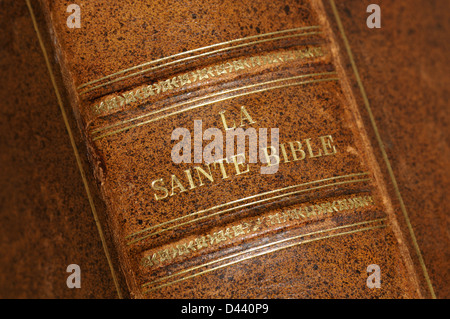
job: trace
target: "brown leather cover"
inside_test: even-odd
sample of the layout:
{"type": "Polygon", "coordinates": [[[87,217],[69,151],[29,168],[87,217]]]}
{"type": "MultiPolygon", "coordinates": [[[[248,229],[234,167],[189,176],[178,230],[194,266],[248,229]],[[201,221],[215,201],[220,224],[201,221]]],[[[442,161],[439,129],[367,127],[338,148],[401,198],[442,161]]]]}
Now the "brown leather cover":
{"type": "MultiPolygon", "coordinates": [[[[24,1],[1,1],[0,6],[0,115],[0,287],[0,298],[116,298],[117,294],[105,256],[69,138],[58,104],[27,5],[24,1]],[[78,264],[81,268],[82,289],[69,289],[65,283],[69,274],[65,271],[69,264],[78,264]]],[[[39,22],[44,22],[42,14],[36,11],[39,22]]],[[[77,146],[84,147],[82,139],[77,138],[77,146]]],[[[76,127],[76,122],[70,118],[71,127],[76,127]]]]}
{"type": "MultiPolygon", "coordinates": [[[[388,121],[393,117],[408,130],[411,117],[384,100],[405,102],[404,109],[411,109],[400,93],[425,84],[409,79],[401,82],[393,94],[381,93],[391,76],[400,76],[399,65],[411,45],[407,40],[403,50],[389,50],[392,60],[366,65],[360,60],[372,55],[375,61],[382,49],[374,43],[389,39],[393,45],[399,44],[389,35],[407,27],[390,23],[390,13],[402,12],[402,5],[391,5],[383,14],[383,29],[370,30],[365,27],[365,6],[316,1],[250,2],[193,2],[181,7],[175,2],[139,2],[125,6],[119,1],[81,1],[83,28],[67,29],[66,1],[42,1],[42,7],[32,4],[52,64],[55,74],[67,111],[71,103],[80,131],[73,132],[82,160],[77,166],[88,173],[78,186],[80,197],[86,188],[95,202],[86,205],[100,218],[100,227],[109,262],[103,259],[102,273],[109,282],[115,281],[121,294],[139,298],[208,297],[371,298],[382,297],[399,298],[449,296],[445,284],[448,277],[447,221],[441,199],[448,185],[448,173],[444,166],[435,161],[433,174],[424,176],[424,163],[419,160],[399,166],[405,154],[420,150],[433,162],[434,154],[448,154],[448,145],[444,142],[432,148],[426,138],[420,143],[388,121]],[[249,171],[243,173],[232,163],[226,164],[227,178],[222,170],[213,168],[212,182],[195,171],[194,166],[208,168],[202,164],[174,164],[170,156],[172,129],[186,127],[193,131],[193,120],[203,119],[203,128],[214,127],[223,128],[219,112],[226,111],[227,118],[241,112],[243,105],[252,117],[251,127],[280,128],[280,140],[285,146],[278,172],[273,175],[260,175],[261,164],[249,164],[249,171]],[[174,188],[172,196],[157,200],[154,194],[165,197],[151,185],[160,178],[169,186],[172,173],[180,179],[185,187],[174,188]],[[379,264],[382,271],[382,289],[368,289],[366,267],[371,264],[379,264]],[[302,142],[305,159],[295,161],[289,142],[302,142]],[[365,50],[353,50],[355,41],[369,35],[375,37],[365,50]],[[417,196],[428,183],[433,184],[426,201],[419,200],[417,196]],[[91,168],[86,164],[83,151],[87,146],[91,168]],[[433,212],[423,212],[425,202],[434,207],[433,212]],[[184,172],[191,169],[192,185],[184,172]],[[106,276],[108,268],[114,273],[114,280],[106,276]],[[406,181],[419,179],[414,188],[406,181]],[[360,23],[353,23],[358,12],[361,16],[360,23]]],[[[436,84],[436,109],[445,110],[446,85],[436,84]]],[[[446,138],[446,122],[444,117],[425,133],[446,138]]],[[[404,68],[426,80],[426,63],[417,74],[411,67],[417,62],[407,60],[404,68]]],[[[110,284],[90,290],[97,296],[111,296],[110,284]]],[[[427,36],[440,61],[445,59],[443,51],[427,36]]],[[[426,92],[416,89],[414,103],[428,97],[426,92]]],[[[437,62],[428,68],[442,72],[443,84],[448,78],[437,62]]],[[[92,230],[96,227],[86,219],[77,221],[92,230]]],[[[80,237],[84,245],[95,239],[86,234],[80,237]]],[[[430,22],[429,30],[449,30],[430,22]]],[[[419,130],[423,115],[411,131],[419,130]]],[[[85,197],[75,201],[77,205],[86,204],[85,197]]],[[[48,82],[46,87],[32,90],[42,92],[49,90],[48,82]]],[[[83,262],[92,263],[94,259],[83,257],[83,262]]]]}
{"type": "MultiPolygon", "coordinates": [[[[445,40],[450,32],[449,2],[444,0],[426,2],[420,1],[377,1],[382,9],[382,29],[368,29],[360,15],[374,1],[336,1],[336,6],[364,86],[376,124],[396,182],[395,188],[379,147],[374,147],[375,157],[381,162],[380,167],[387,182],[388,188],[402,231],[405,235],[423,289],[429,291],[431,286],[436,298],[450,298],[450,258],[449,215],[444,203],[450,188],[449,163],[449,114],[448,107],[450,80],[449,42],[445,40]],[[397,194],[397,187],[416,239],[417,246],[415,247],[397,194]],[[430,283],[426,283],[424,268],[428,274],[430,283]],[[421,252],[423,260],[419,260],[417,250],[421,252]]],[[[358,105],[364,108],[364,103],[341,37],[337,36],[342,48],[340,52],[353,86],[358,105]]],[[[339,30],[329,1],[324,1],[329,20],[334,30],[339,30]]],[[[361,111],[365,127],[372,127],[367,112],[361,111]]],[[[379,145],[373,133],[369,130],[372,145],[379,145]]],[[[434,296],[428,292],[425,297],[434,296]]]]}

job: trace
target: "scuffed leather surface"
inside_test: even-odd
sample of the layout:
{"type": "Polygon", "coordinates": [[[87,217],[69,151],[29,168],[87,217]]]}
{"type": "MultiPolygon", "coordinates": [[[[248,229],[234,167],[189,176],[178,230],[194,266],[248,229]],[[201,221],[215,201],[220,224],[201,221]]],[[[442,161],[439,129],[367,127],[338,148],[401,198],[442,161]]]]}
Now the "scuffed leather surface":
{"type": "MultiPolygon", "coordinates": [[[[384,199],[383,186],[355,188],[349,187],[346,192],[372,191],[378,203],[373,211],[365,213],[365,218],[384,209],[392,224],[387,229],[368,234],[348,235],[343,241],[357,238],[358,245],[354,247],[347,243],[326,248],[327,240],[317,245],[303,245],[277,252],[166,286],[155,292],[144,295],[139,287],[153,275],[140,268],[139,260],[148,250],[194,234],[199,234],[220,225],[226,225],[237,219],[258,214],[258,209],[254,208],[193,225],[129,247],[124,239],[126,235],[196,210],[213,206],[231,200],[295,182],[313,180],[333,174],[369,170],[373,179],[376,175],[376,168],[370,168],[371,162],[364,153],[372,151],[363,136],[357,129],[358,115],[351,116],[352,107],[345,102],[339,88],[330,83],[315,87],[306,86],[296,98],[294,90],[286,89],[276,97],[268,93],[244,99],[240,102],[252,108],[263,125],[298,125],[307,134],[324,134],[327,128],[340,139],[341,154],[321,164],[309,163],[302,169],[285,168],[277,175],[267,177],[267,184],[255,176],[246,180],[235,178],[216,189],[211,187],[195,190],[190,197],[183,194],[164,203],[153,203],[149,184],[166,166],[170,172],[176,168],[167,156],[168,136],[173,127],[186,125],[189,120],[203,118],[209,126],[215,123],[214,116],[222,107],[233,111],[233,106],[219,104],[211,109],[192,112],[190,116],[173,116],[158,127],[142,126],[96,142],[89,140],[97,177],[101,183],[102,193],[108,207],[108,217],[132,296],[145,297],[340,297],[351,296],[355,298],[374,297],[416,297],[415,279],[404,251],[397,247],[402,238],[394,236],[395,221],[384,199]],[[383,264],[385,289],[368,291],[364,281],[354,279],[377,259],[383,264]],[[313,256],[324,263],[315,265],[320,275],[304,270],[305,264],[294,257],[299,255],[313,256]],[[310,295],[313,289],[322,290],[322,294],[310,295]],[[321,105],[325,101],[331,101],[331,109],[321,105]],[[281,104],[286,108],[286,113],[276,110],[281,104]],[[265,104],[273,105],[267,112],[261,106],[265,104]],[[303,111],[295,111],[302,104],[303,111]]],[[[114,114],[88,122],[85,112],[99,95],[76,97],[76,87],[83,83],[138,64],[214,43],[227,41],[257,34],[319,24],[318,14],[309,1],[280,3],[266,2],[244,4],[227,1],[226,6],[218,2],[198,3],[181,7],[171,2],[157,3],[137,2],[126,5],[117,2],[80,4],[87,26],[78,30],[69,30],[64,26],[65,16],[60,14],[67,4],[63,1],[47,1],[46,6],[67,87],[75,96],[72,101],[76,113],[81,116],[79,123],[88,136],[91,129],[115,123],[119,120],[151,110],[153,104],[146,104],[134,109],[123,109],[114,114]],[[166,37],[152,35],[145,26],[151,17],[151,25],[170,30],[165,34],[175,39],[169,42],[166,37]],[[257,28],[252,25],[242,26],[245,20],[259,21],[257,28]],[[117,20],[103,21],[108,14],[115,16],[117,20]],[[165,25],[170,19],[173,23],[169,28],[165,25]],[[120,28],[116,29],[114,23],[120,23],[120,28]],[[111,34],[104,29],[114,30],[111,34]],[[163,9],[165,13],[155,14],[163,9]]],[[[292,72],[334,71],[333,61],[330,57],[331,46],[319,40],[312,41],[279,43],[281,48],[322,43],[328,53],[323,61],[308,64],[294,63],[290,69],[272,69],[260,74],[247,74],[248,80],[267,81],[273,75],[288,75],[292,72]]],[[[123,86],[110,85],[100,90],[100,95],[134,87],[146,81],[164,79],[165,73],[156,73],[121,82],[123,86]]],[[[356,214],[324,218],[321,228],[359,220],[356,214]]],[[[306,202],[314,198],[340,196],[344,190],[337,188],[329,192],[317,192],[312,196],[288,198],[306,202]]],[[[266,235],[258,234],[248,245],[273,241],[276,231],[266,235]]],[[[179,91],[160,98],[169,105],[190,92],[179,91]]],[[[197,64],[182,66],[188,71],[208,65],[213,62],[199,59],[197,64]]],[[[226,249],[204,255],[204,261],[227,255],[226,249]]],[[[223,85],[246,84],[247,79],[243,76],[233,81],[224,78],[223,85]]],[[[286,140],[300,138],[296,129],[282,134],[286,140]]],[[[217,56],[224,61],[237,57],[227,52],[217,56]]],[[[171,274],[177,266],[175,262],[173,266],[166,268],[160,276],[171,274]]],[[[240,57],[257,54],[249,49],[240,51],[240,57]]],[[[279,238],[287,238],[289,231],[279,233],[279,238]]],[[[236,248],[246,249],[244,244],[235,242],[236,248]]],[[[166,76],[176,75],[179,70],[171,70],[166,76]]],[[[277,48],[265,47],[260,50],[272,51],[277,48]]],[[[211,85],[212,93],[221,86],[211,85]]],[[[187,264],[196,260],[192,255],[187,264]]],[[[280,201],[281,207],[288,205],[280,201]]]]}
{"type": "MultiPolygon", "coordinates": [[[[346,28],[349,32],[356,59],[371,101],[376,100],[372,107],[383,133],[382,138],[387,145],[390,158],[399,159],[392,163],[415,230],[439,298],[446,295],[445,284],[448,272],[448,254],[439,252],[447,252],[445,241],[446,219],[443,205],[439,206],[447,182],[445,166],[441,166],[438,155],[449,151],[447,146],[440,144],[440,148],[431,148],[424,138],[423,143],[415,143],[410,133],[424,137],[424,130],[433,136],[445,136],[446,121],[438,119],[437,115],[430,115],[430,123],[439,123],[430,127],[419,119],[426,117],[425,106],[434,114],[444,109],[446,99],[441,97],[447,86],[434,86],[437,109],[429,103],[429,97],[424,90],[414,89],[424,87],[429,82],[413,81],[408,77],[399,82],[399,71],[409,70],[422,79],[426,73],[422,69],[410,68],[417,65],[417,60],[412,58],[401,65],[406,53],[413,49],[409,41],[405,41],[405,51],[392,49],[389,53],[398,57],[397,61],[381,60],[378,65],[371,62],[379,56],[384,47],[380,45],[371,46],[371,42],[361,40],[377,31],[365,29],[365,5],[347,5],[343,8],[338,4],[346,28]],[[435,170],[419,165],[420,158],[413,161],[401,156],[402,153],[419,154],[424,148],[430,161],[434,164],[435,170]],[[411,118],[414,112],[404,112],[399,108],[391,107],[401,103],[406,110],[416,111],[423,110],[424,116],[411,118]],[[429,200],[417,201],[417,195],[425,189],[430,189],[429,200]],[[399,92],[417,92],[412,104],[404,101],[405,94],[399,92]],[[388,80],[399,85],[389,94],[384,92],[388,80]],[[398,129],[397,120],[412,131],[398,129]],[[364,16],[359,23],[354,24],[355,16],[364,16]],[[431,258],[439,262],[434,265],[430,262],[431,258]],[[414,125],[409,125],[412,120],[419,121],[414,125]],[[372,57],[369,63],[364,63],[368,57],[372,57]],[[362,43],[369,48],[362,50],[362,43]],[[396,116],[389,112],[398,112],[396,116]],[[392,136],[399,138],[395,142],[392,136]],[[386,105],[381,109],[378,105],[386,105]],[[417,181],[414,186],[411,181],[417,181]],[[406,82],[411,86],[404,86],[406,82]],[[435,186],[442,183],[442,187],[435,186]],[[420,104],[421,108],[415,107],[420,104]]],[[[321,297],[351,297],[355,298],[368,297],[413,297],[417,296],[403,262],[399,262],[401,254],[396,247],[398,239],[389,231],[379,230],[372,239],[365,233],[339,238],[329,242],[317,242],[282,251],[218,271],[210,276],[200,276],[181,284],[160,290],[150,297],[239,297],[243,298],[260,297],[314,298],[321,297]],[[369,291],[365,286],[365,269],[369,263],[378,263],[385,265],[388,270],[383,278],[384,291],[375,290],[369,291]]],[[[60,14],[53,14],[54,27],[57,31],[57,38],[63,49],[66,72],[66,84],[73,85],[158,57],[176,53],[187,43],[193,48],[218,41],[220,35],[208,36],[187,37],[183,38],[177,33],[180,29],[168,26],[176,40],[170,45],[156,45],[154,49],[148,50],[138,45],[144,36],[138,32],[142,29],[146,10],[156,12],[148,8],[136,6],[136,12],[126,9],[129,4],[102,6],[97,7],[102,13],[99,18],[109,21],[95,27],[91,30],[92,34],[85,35],[84,39],[89,39],[89,44],[70,37],[65,25],[64,7],[67,1],[49,1],[51,10],[60,14]],[[113,25],[123,20],[131,22],[122,29],[111,26],[111,30],[123,30],[124,34],[107,36],[108,41],[100,41],[103,29],[109,22],[113,25]],[[158,54],[151,50],[163,50],[167,50],[158,54]],[[110,16],[122,17],[115,20],[110,16]]],[[[98,241],[96,241],[96,250],[86,255],[85,250],[73,254],[83,257],[84,263],[92,264],[95,255],[103,261],[94,263],[102,275],[90,277],[105,283],[96,282],[79,291],[80,297],[114,296],[114,292],[103,255],[98,241]]],[[[88,245],[91,240],[97,238],[87,202],[80,182],[78,186],[80,199],[73,206],[83,203],[85,207],[75,210],[84,212],[86,220],[76,219],[76,225],[90,228],[76,237],[80,246],[88,245]]],[[[416,25],[408,25],[409,29],[400,24],[394,29],[387,29],[396,35],[397,30],[409,30],[396,37],[391,34],[377,33],[379,43],[391,43],[396,49],[399,38],[410,39],[410,34],[420,27],[416,25]]],[[[58,289],[48,288],[45,296],[65,297],[65,274],[62,268],[64,282],[52,277],[42,281],[51,286],[58,284],[58,289]]],[[[43,261],[38,255],[29,257],[29,243],[43,240],[35,240],[30,237],[18,247],[4,265],[20,256],[43,261]]],[[[246,35],[247,25],[242,25],[243,18],[235,19],[239,22],[234,27],[235,32],[232,36],[228,31],[221,34],[223,39],[238,37],[246,35]]],[[[190,6],[184,14],[193,20],[181,20],[180,24],[192,26],[194,33],[204,29],[199,25],[197,12],[195,20],[190,6]]],[[[48,225],[54,226],[54,218],[45,224],[33,217],[30,223],[43,233],[47,231],[48,225]]],[[[73,175],[69,180],[79,180],[74,162],[70,152],[70,146],[66,140],[65,148],[67,152],[66,161],[71,161],[73,175]]],[[[17,295],[24,296],[24,290],[32,285],[30,279],[17,287],[17,295]]],[[[282,4],[275,18],[286,17],[287,11],[294,12],[293,7],[288,10],[282,4]]],[[[12,277],[24,277],[25,270],[19,271],[15,268],[7,268],[12,277]]],[[[412,15],[434,15],[436,8],[416,12],[408,11],[412,15]]],[[[398,12],[405,12],[406,4],[392,6],[392,18],[398,12]]],[[[51,99],[51,87],[46,87],[47,91],[41,89],[32,91],[36,94],[46,93],[44,98],[51,99]]],[[[402,217],[397,203],[393,200],[403,233],[407,233],[405,225],[401,223],[402,217]]],[[[271,26],[271,19],[263,19],[266,24],[258,27],[269,33],[271,26]]],[[[59,247],[44,260],[60,259],[59,247]]],[[[17,216],[4,225],[23,225],[17,216]]],[[[69,190],[62,188],[61,198],[66,198],[72,191],[72,184],[69,190]]],[[[434,30],[446,29],[442,25],[430,23],[430,28],[434,30]]],[[[277,22],[286,25],[298,18],[292,17],[277,22]]],[[[38,288],[32,288],[27,296],[39,296],[38,288]]],[[[442,51],[436,48],[437,61],[444,59],[442,51]]],[[[54,120],[50,123],[60,125],[60,131],[65,131],[62,122],[54,120]]],[[[200,18],[206,19],[206,11],[194,6],[201,13],[200,18]]],[[[28,16],[26,17],[30,35],[34,35],[28,16]]],[[[57,118],[57,107],[55,103],[53,114],[47,118],[57,118]]],[[[361,114],[367,128],[370,124],[361,109],[361,114]]],[[[431,70],[440,71],[439,65],[428,65],[431,70]]],[[[363,106],[355,88],[354,88],[357,104],[363,106]]],[[[423,36],[435,47],[439,47],[433,39],[423,36]]],[[[23,183],[24,179],[17,173],[15,181],[23,183]]],[[[11,227],[10,234],[15,237],[19,231],[11,227]]],[[[391,198],[395,198],[392,186],[388,183],[391,198]]],[[[414,252],[408,239],[409,250],[414,260],[414,252]]],[[[56,267],[57,262],[43,264],[49,267],[56,267]]],[[[420,281],[423,291],[427,291],[422,277],[420,281]]],[[[20,200],[15,199],[10,207],[17,206],[20,200]]],[[[380,158],[379,151],[374,147],[375,157],[380,158]]],[[[166,21],[163,14],[156,17],[162,21],[166,21]]],[[[224,26],[223,20],[218,19],[216,24],[224,26]]],[[[427,55],[421,50],[417,55],[422,57],[427,55]]],[[[27,146],[22,146],[16,151],[20,153],[27,146]]],[[[44,70],[42,58],[40,63],[36,63],[44,70]]],[[[62,169],[61,174],[67,174],[67,169],[62,169]]],[[[60,225],[56,225],[55,232],[61,229],[60,225]]],[[[339,38],[337,28],[332,29],[339,38]]],[[[151,5],[158,7],[159,2],[155,2],[151,5]]],[[[388,23],[390,14],[383,22],[388,23]]],[[[153,32],[159,33],[152,24],[153,32]]],[[[27,103],[26,112],[31,112],[27,103]]],[[[51,202],[47,195],[44,201],[51,202]]],[[[371,144],[377,145],[372,137],[371,144]]],[[[380,166],[384,174],[383,162],[380,166]]],[[[57,183],[52,180],[52,188],[57,183]]],[[[215,28],[214,23],[207,27],[215,28]]],[[[369,136],[373,137],[368,127],[369,136]]],[[[329,15],[331,24],[333,16],[329,15]]],[[[424,59],[430,63],[434,60],[424,59]]],[[[31,207],[40,206],[33,203],[31,207]]],[[[351,80],[351,72],[347,70],[351,80]]],[[[50,247],[56,245],[52,241],[50,247]]],[[[441,78],[445,79],[445,72],[441,78]]],[[[15,160],[14,167],[18,165],[15,160]]],[[[40,235],[38,239],[46,236],[40,235]]]]}
{"type": "MultiPolygon", "coordinates": [[[[448,35],[450,31],[449,14],[450,4],[447,0],[427,1],[379,1],[382,11],[382,29],[367,29],[365,21],[365,9],[372,1],[336,1],[337,6],[364,86],[383,142],[416,237],[437,298],[449,298],[450,262],[449,211],[445,204],[450,184],[449,160],[450,156],[449,139],[449,94],[450,80],[448,35]]],[[[395,207],[422,283],[423,291],[429,291],[425,285],[422,271],[392,183],[388,183],[395,207]]],[[[363,102],[348,59],[346,61],[347,72],[351,77],[354,91],[359,105],[363,108],[363,102]]],[[[373,147],[386,180],[391,181],[378,147],[373,147]]],[[[377,145],[366,111],[361,111],[372,138],[372,144],[377,145]]],[[[331,7],[326,4],[329,20],[337,31],[331,7]]],[[[347,54],[342,50],[344,60],[347,54]]],[[[339,39],[342,49],[344,43],[339,39]]]]}
{"type": "MultiPolygon", "coordinates": [[[[0,6],[0,186],[0,298],[117,298],[116,293],[76,162],[45,63],[25,1],[1,1],[0,6]],[[69,274],[65,271],[69,264],[78,264],[81,268],[81,289],[69,289],[65,283],[69,274]]],[[[71,119],[71,124],[74,128],[76,123],[71,119]]]]}

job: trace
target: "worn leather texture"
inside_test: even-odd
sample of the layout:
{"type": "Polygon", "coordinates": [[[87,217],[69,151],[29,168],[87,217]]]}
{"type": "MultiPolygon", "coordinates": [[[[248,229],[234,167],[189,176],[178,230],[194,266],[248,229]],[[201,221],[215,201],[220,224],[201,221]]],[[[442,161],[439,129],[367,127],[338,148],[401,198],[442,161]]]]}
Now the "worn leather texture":
{"type": "MultiPolygon", "coordinates": [[[[412,227],[428,273],[437,298],[449,298],[450,260],[449,213],[444,204],[450,181],[449,158],[449,72],[448,41],[443,41],[448,37],[450,26],[448,15],[449,2],[437,0],[428,2],[418,1],[382,1],[376,2],[382,7],[382,29],[368,29],[360,15],[372,1],[336,1],[336,5],[346,33],[363,84],[385,149],[412,227]]],[[[417,257],[395,188],[390,181],[388,185],[399,220],[417,268],[422,268],[417,257]]],[[[351,79],[358,105],[363,108],[364,103],[340,36],[337,37],[342,49],[341,53],[348,74],[351,79]]],[[[368,128],[376,156],[386,180],[392,180],[372,131],[368,128]]],[[[332,24],[334,29],[338,30],[329,1],[324,1],[329,20],[332,24]]],[[[372,126],[366,112],[361,112],[366,128],[372,126]]],[[[418,270],[422,284],[425,285],[423,270],[418,270]]]]}
{"type": "MultiPolygon", "coordinates": [[[[0,131],[0,184],[0,298],[117,298],[116,292],[82,181],[49,75],[25,1],[1,1],[0,6],[1,25],[0,40],[0,72],[1,76],[0,131]],[[65,283],[69,274],[65,271],[70,264],[81,265],[82,289],[69,289],[65,283]]],[[[71,126],[77,127],[72,115],[71,126]]],[[[77,144],[82,147],[82,140],[78,137],[77,144]]]]}
{"type": "MultiPolygon", "coordinates": [[[[337,4],[376,122],[416,237],[412,237],[380,149],[331,7],[327,1],[295,1],[236,3],[196,2],[184,7],[168,2],[81,2],[83,28],[69,30],[65,23],[67,1],[42,1],[42,9],[33,2],[54,67],[74,131],[112,259],[124,296],[143,298],[412,298],[432,296],[413,240],[419,245],[437,298],[448,297],[448,217],[442,204],[449,182],[444,160],[448,154],[446,104],[448,75],[441,66],[445,59],[444,46],[436,41],[449,26],[445,19],[433,19],[446,11],[435,8],[445,3],[431,5],[423,12],[410,12],[407,4],[383,4],[383,28],[369,30],[365,25],[365,4],[337,4]],[[219,112],[239,114],[245,105],[256,127],[280,127],[280,143],[285,143],[288,154],[276,175],[266,177],[256,173],[261,165],[249,166],[249,173],[223,176],[223,171],[215,170],[214,183],[193,170],[200,164],[174,165],[170,157],[170,132],[178,126],[192,128],[194,119],[202,119],[204,127],[222,127],[219,112]],[[181,178],[186,190],[156,201],[151,182],[159,178],[169,181],[172,173],[181,178]],[[148,72],[143,66],[79,88],[86,83],[156,59],[160,59],[187,51],[183,61],[163,60],[148,72]],[[382,289],[370,289],[366,287],[367,265],[380,264],[382,271],[382,289]],[[394,17],[405,12],[427,16],[424,26],[396,23],[394,17]],[[436,58],[428,61],[409,38],[414,31],[424,36],[413,39],[427,42],[436,58]],[[306,160],[294,161],[287,142],[299,140],[303,144],[306,160]],[[440,82],[432,86],[435,95],[426,90],[434,82],[425,75],[441,71],[440,82]],[[332,135],[336,153],[319,138],[332,135]],[[195,49],[226,41],[225,45],[189,53],[195,49]],[[182,172],[192,169],[194,188],[182,172]],[[150,111],[162,117],[144,123],[150,111]],[[268,193],[285,188],[292,190],[272,197],[268,193]],[[409,104],[401,92],[415,92],[409,104]],[[427,162],[405,156],[422,153],[427,162]],[[427,136],[438,140],[437,146],[428,142],[427,136]],[[397,80],[405,72],[411,72],[407,79],[397,80]],[[257,195],[259,201],[241,200],[257,195]],[[408,110],[424,113],[416,118],[408,110]],[[119,79],[138,70],[143,73],[119,79]],[[126,96],[140,94],[128,103],[126,96]],[[385,42],[393,47],[389,50],[379,44],[385,42]],[[392,58],[382,59],[386,49],[392,58]],[[430,191],[422,201],[423,188],[430,191]],[[300,78],[317,82],[298,83],[300,78]],[[336,209],[325,212],[328,203],[336,209]],[[424,136],[419,143],[412,135],[424,136]],[[306,149],[310,137],[313,150],[306,149]],[[167,108],[178,107],[175,115],[167,108]],[[173,224],[180,217],[185,224],[173,224]],[[279,35],[274,32],[296,29],[279,35]],[[313,25],[320,28],[299,30],[313,25]],[[406,55],[413,50],[417,56],[406,55]],[[201,175],[205,185],[199,185],[201,175]]],[[[61,132],[60,141],[43,144],[52,149],[59,144],[65,159],[54,159],[56,153],[41,151],[59,166],[48,175],[33,165],[42,177],[53,176],[52,190],[45,193],[69,199],[76,208],[56,209],[67,220],[73,212],[84,212],[73,228],[65,228],[68,238],[76,238],[75,252],[71,255],[53,240],[43,240],[50,229],[61,233],[61,225],[52,219],[45,225],[40,221],[56,210],[48,194],[44,199],[46,210],[34,202],[18,205],[18,188],[4,188],[4,198],[11,198],[1,210],[8,241],[20,246],[4,257],[4,296],[21,297],[113,297],[115,289],[81,180],[71,153],[71,145],[61,132]],[[52,286],[41,293],[22,280],[25,271],[5,266],[20,255],[26,261],[40,259],[43,269],[64,268],[60,260],[79,255],[82,269],[88,268],[87,285],[78,290],[66,289],[64,272],[39,281],[52,286]],[[23,222],[21,205],[30,212],[30,225],[46,231],[44,236],[29,231],[24,239],[13,240],[23,222]],[[51,253],[44,259],[28,254],[30,242],[51,253]],[[54,186],[66,178],[73,182],[64,184],[73,191],[54,186]],[[6,215],[6,210],[14,210],[16,219],[6,215]]],[[[64,132],[50,82],[29,81],[6,69],[12,79],[4,89],[20,96],[24,114],[31,114],[30,101],[53,105],[52,114],[38,113],[64,132]],[[39,94],[24,101],[22,91],[10,88],[15,83],[27,83],[26,91],[39,94]]],[[[11,4],[23,21],[28,43],[40,54],[29,17],[23,14],[24,6],[11,4]]],[[[5,160],[13,168],[6,174],[18,183],[24,181],[17,161],[5,160]]],[[[21,143],[5,154],[37,155],[21,143]]],[[[32,59],[37,74],[46,74],[42,59],[32,59]]],[[[21,39],[8,38],[6,47],[15,52],[21,39]]],[[[18,127],[7,131],[30,135],[34,134],[18,127]]],[[[35,183],[25,183],[29,194],[35,194],[35,183]]],[[[27,60],[26,50],[19,50],[27,60]]]]}

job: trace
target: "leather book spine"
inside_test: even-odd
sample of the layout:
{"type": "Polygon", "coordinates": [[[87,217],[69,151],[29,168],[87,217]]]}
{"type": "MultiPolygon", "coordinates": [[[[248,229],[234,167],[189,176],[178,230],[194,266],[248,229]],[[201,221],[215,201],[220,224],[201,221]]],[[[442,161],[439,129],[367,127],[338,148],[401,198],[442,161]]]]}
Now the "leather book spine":
{"type": "Polygon", "coordinates": [[[129,293],[136,298],[408,298],[424,296],[414,266],[377,161],[339,53],[342,51],[320,1],[184,1],[137,1],[124,4],[120,1],[80,1],[81,28],[67,28],[66,0],[41,0],[66,89],[91,162],[91,168],[106,207],[104,227],[112,234],[111,242],[129,293]],[[367,281],[369,268],[381,273],[382,286],[367,281]]]}

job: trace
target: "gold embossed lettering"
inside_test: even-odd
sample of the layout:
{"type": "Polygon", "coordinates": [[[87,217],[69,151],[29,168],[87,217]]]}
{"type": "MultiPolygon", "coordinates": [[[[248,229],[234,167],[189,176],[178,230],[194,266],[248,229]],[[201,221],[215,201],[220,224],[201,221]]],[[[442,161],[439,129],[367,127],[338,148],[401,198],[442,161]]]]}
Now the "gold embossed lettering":
{"type": "Polygon", "coordinates": [[[337,153],[335,146],[332,145],[333,140],[331,135],[325,135],[327,136],[323,136],[319,137],[322,143],[323,151],[324,151],[324,155],[333,155],[337,153]]]}
{"type": "Polygon", "coordinates": [[[236,125],[234,121],[233,119],[233,126],[231,127],[228,126],[227,121],[225,117],[226,110],[224,110],[219,112],[220,118],[221,116],[222,123],[226,131],[229,130],[233,129],[237,126],[236,125]]]}
{"type": "Polygon", "coordinates": [[[304,159],[306,155],[304,151],[302,150],[302,146],[300,142],[299,141],[295,141],[293,142],[289,142],[289,143],[293,157],[293,161],[303,160],[304,159]],[[298,158],[297,153],[300,152],[301,156],[302,157],[298,158]],[[294,143],[297,147],[297,148],[294,147],[294,143]]]}
{"type": "Polygon", "coordinates": [[[175,194],[175,190],[179,188],[180,189],[180,193],[186,191],[186,189],[179,180],[177,176],[173,174],[171,177],[171,182],[172,190],[170,196],[174,196],[175,194]]]}
{"type": "Polygon", "coordinates": [[[307,138],[309,139],[305,139],[305,143],[306,143],[309,154],[309,155],[311,158],[320,157],[322,156],[322,153],[320,149],[319,150],[318,154],[314,155],[311,144],[311,138],[307,138]]]}
{"type": "Polygon", "coordinates": [[[194,169],[196,169],[200,182],[199,186],[203,186],[204,184],[202,179],[202,175],[208,179],[209,181],[214,182],[214,180],[213,176],[211,172],[210,164],[206,164],[206,166],[208,170],[208,172],[206,172],[203,168],[198,166],[194,167],[194,169]]]}
{"type": "Polygon", "coordinates": [[[155,193],[154,196],[156,200],[160,200],[163,199],[167,197],[169,193],[168,189],[163,186],[157,185],[160,184],[164,185],[164,182],[162,178],[153,181],[151,185],[152,189],[153,189],[156,191],[162,191],[163,193],[163,195],[162,196],[155,193]]]}
{"type": "Polygon", "coordinates": [[[250,172],[249,165],[247,164],[245,164],[245,155],[243,154],[238,154],[236,155],[231,157],[235,166],[236,174],[236,175],[240,175],[246,173],[250,172]],[[244,166],[246,165],[246,169],[243,171],[241,171],[240,166],[244,166]],[[242,161],[238,161],[238,157],[242,159],[242,161]]]}

